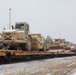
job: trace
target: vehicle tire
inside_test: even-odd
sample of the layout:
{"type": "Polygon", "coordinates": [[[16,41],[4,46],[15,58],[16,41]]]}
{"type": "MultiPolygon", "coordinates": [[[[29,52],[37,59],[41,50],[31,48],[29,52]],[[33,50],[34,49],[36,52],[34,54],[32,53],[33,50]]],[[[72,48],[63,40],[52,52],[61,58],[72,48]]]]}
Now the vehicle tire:
{"type": "Polygon", "coordinates": [[[46,48],[47,51],[49,51],[49,48],[46,48]]]}
{"type": "Polygon", "coordinates": [[[28,40],[26,45],[26,49],[29,51],[31,51],[32,45],[32,40],[30,36],[28,36],[28,40]]]}
{"type": "Polygon", "coordinates": [[[47,51],[47,47],[45,45],[43,48],[44,51],[47,51]]]}

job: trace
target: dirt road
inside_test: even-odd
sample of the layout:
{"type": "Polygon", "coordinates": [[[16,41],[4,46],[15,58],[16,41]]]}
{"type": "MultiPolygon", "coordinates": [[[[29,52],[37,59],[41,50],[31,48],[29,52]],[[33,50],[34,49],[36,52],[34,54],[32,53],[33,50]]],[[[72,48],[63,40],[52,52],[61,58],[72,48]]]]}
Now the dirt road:
{"type": "Polygon", "coordinates": [[[66,57],[60,58],[46,59],[41,60],[31,61],[20,63],[13,64],[5,65],[0,66],[0,72],[1,70],[0,75],[73,75],[73,74],[76,70],[76,56],[71,56],[73,57],[66,57]]]}

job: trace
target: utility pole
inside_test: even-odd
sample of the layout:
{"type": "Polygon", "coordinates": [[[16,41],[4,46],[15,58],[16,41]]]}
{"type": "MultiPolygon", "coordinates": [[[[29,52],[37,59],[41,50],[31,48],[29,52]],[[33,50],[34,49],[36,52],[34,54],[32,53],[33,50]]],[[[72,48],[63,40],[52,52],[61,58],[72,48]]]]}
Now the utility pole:
{"type": "Polygon", "coordinates": [[[10,30],[11,22],[11,7],[9,10],[9,28],[10,30]]]}

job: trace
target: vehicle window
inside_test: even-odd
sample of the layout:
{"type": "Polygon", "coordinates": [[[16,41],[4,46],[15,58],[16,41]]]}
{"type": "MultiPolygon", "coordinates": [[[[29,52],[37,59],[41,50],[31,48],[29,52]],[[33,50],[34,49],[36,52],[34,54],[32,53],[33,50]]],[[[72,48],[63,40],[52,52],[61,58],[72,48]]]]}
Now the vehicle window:
{"type": "Polygon", "coordinates": [[[24,30],[24,24],[16,24],[16,29],[19,30],[24,30]]]}
{"type": "Polygon", "coordinates": [[[29,30],[29,25],[26,25],[26,30],[30,31],[29,30]]]}

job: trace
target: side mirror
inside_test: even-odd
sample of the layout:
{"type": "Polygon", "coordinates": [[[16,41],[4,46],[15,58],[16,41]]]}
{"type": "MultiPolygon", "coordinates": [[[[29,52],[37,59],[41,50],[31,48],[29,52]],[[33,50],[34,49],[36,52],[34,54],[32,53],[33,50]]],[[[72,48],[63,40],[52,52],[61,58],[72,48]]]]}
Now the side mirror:
{"type": "Polygon", "coordinates": [[[14,29],[13,25],[11,25],[12,29],[14,29]]]}
{"type": "Polygon", "coordinates": [[[3,29],[6,30],[6,28],[3,29]]]}

